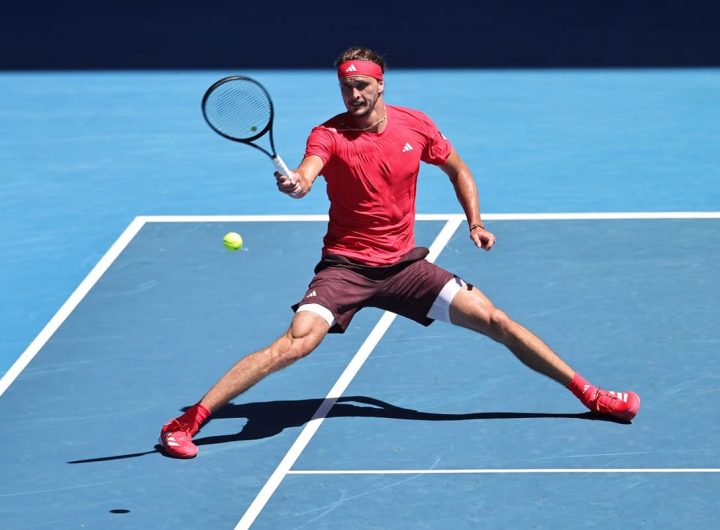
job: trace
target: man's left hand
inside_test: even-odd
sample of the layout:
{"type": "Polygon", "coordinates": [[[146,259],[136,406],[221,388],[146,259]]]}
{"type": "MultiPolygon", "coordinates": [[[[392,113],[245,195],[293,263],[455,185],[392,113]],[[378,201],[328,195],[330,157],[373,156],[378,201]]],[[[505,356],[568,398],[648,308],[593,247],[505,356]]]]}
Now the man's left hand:
{"type": "Polygon", "coordinates": [[[491,232],[483,227],[477,226],[470,231],[470,237],[476,246],[476,247],[484,249],[487,251],[491,250],[494,245],[496,241],[495,235],[491,232]]]}

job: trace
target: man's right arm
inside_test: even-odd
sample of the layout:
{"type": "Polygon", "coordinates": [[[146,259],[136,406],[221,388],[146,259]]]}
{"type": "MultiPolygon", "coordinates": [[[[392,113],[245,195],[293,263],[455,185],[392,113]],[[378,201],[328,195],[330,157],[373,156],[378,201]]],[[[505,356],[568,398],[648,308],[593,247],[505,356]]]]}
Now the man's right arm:
{"type": "Polygon", "coordinates": [[[278,189],[283,193],[287,194],[294,198],[302,198],[310,191],[315,180],[321,172],[324,165],[323,159],[316,155],[312,155],[305,157],[295,171],[291,171],[290,177],[283,176],[276,172],[275,175],[277,182],[278,189]]]}

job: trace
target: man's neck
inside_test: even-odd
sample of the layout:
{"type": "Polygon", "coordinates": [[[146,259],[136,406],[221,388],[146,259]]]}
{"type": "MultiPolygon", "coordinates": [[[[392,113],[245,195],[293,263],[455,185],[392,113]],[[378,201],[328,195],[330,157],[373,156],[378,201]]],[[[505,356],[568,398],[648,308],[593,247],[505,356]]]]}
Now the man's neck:
{"type": "Polygon", "coordinates": [[[360,131],[375,132],[383,132],[387,124],[387,110],[383,101],[379,100],[376,104],[372,112],[368,116],[360,118],[353,118],[352,121],[355,129],[360,131]]]}

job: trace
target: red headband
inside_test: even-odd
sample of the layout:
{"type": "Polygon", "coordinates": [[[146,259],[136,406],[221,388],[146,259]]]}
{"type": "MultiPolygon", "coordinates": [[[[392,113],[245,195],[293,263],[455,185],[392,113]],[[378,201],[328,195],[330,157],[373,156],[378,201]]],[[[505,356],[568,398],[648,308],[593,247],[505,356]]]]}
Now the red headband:
{"type": "Polygon", "coordinates": [[[381,81],[383,78],[382,68],[376,62],[361,60],[352,60],[341,63],[338,67],[338,77],[341,79],[352,76],[362,75],[369,76],[381,81]]]}

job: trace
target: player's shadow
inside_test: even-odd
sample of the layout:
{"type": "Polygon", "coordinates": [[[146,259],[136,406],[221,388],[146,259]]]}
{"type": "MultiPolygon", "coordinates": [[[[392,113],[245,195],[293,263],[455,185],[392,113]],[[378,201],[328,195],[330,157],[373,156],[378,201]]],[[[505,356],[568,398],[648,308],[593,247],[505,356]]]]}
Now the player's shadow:
{"type": "MultiPolygon", "coordinates": [[[[197,437],[193,441],[198,446],[239,441],[254,440],[270,437],[278,434],[288,427],[297,427],[309,422],[322,403],[322,398],[293,401],[279,401],[243,404],[228,404],[214,414],[212,419],[236,419],[247,418],[247,422],[238,434],[197,437]]],[[[340,397],[325,417],[329,418],[350,417],[368,417],[407,420],[432,421],[451,421],[546,418],[561,418],[616,421],[590,413],[532,413],[510,412],[486,412],[453,414],[424,412],[395,406],[377,399],[364,396],[340,397]]]]}
{"type": "MultiPolygon", "coordinates": [[[[299,427],[310,421],[323,403],[324,399],[307,399],[303,400],[262,402],[241,404],[227,404],[213,415],[211,420],[230,419],[247,419],[241,431],[235,434],[204,436],[196,435],[193,441],[199,446],[260,439],[275,436],[290,427],[299,427]]],[[[365,417],[425,421],[452,421],[559,418],[604,421],[627,424],[631,423],[629,422],[589,412],[581,413],[507,412],[485,412],[453,414],[424,412],[395,406],[377,399],[364,396],[340,397],[332,407],[326,417],[331,418],[365,417]]],[[[72,461],[67,463],[73,464],[106,461],[137,457],[162,451],[158,445],[154,450],[144,452],[72,461]]]]}

